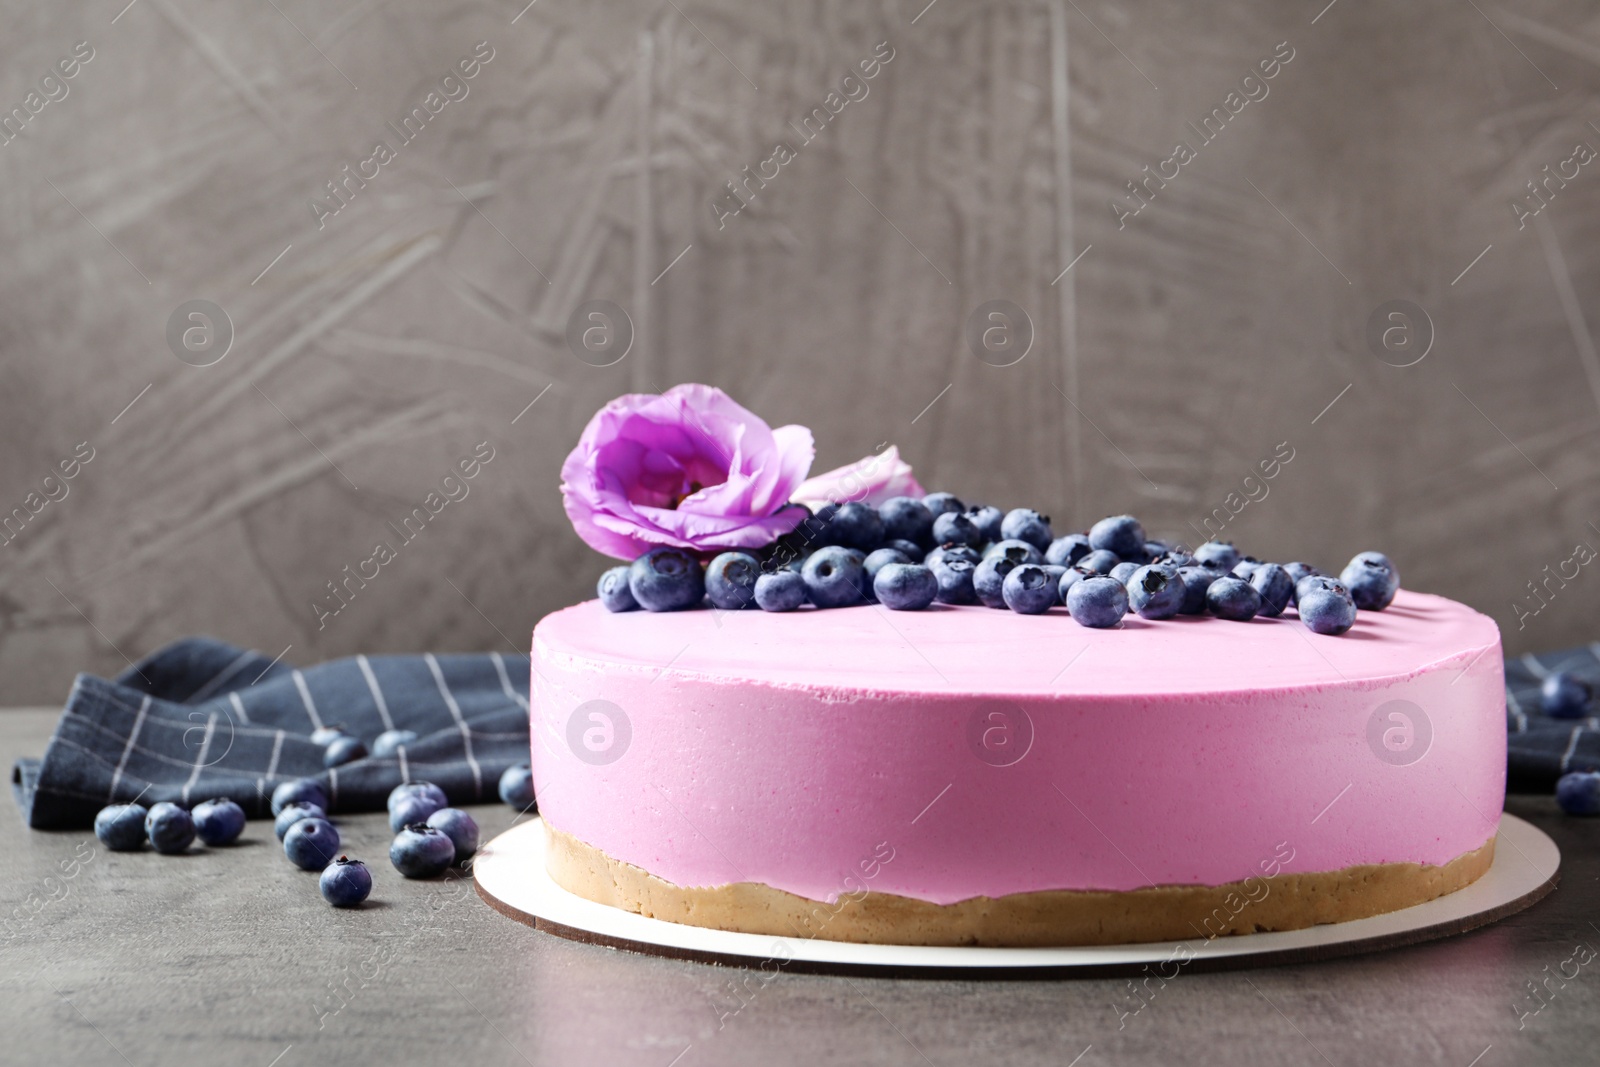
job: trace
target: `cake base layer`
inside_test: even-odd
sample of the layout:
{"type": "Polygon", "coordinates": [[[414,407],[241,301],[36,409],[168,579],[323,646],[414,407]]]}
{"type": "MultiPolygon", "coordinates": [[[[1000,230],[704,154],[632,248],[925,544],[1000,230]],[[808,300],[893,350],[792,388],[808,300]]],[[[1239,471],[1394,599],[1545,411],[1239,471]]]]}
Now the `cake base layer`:
{"type": "Polygon", "coordinates": [[[1183,940],[1293,929],[1365,918],[1420,904],[1468,886],[1487,871],[1494,861],[1494,839],[1439,866],[1405,862],[1351,866],[1337,871],[1268,875],[1217,886],[1157,886],[1121,891],[1050,890],[969,899],[945,905],[869,890],[844,895],[832,903],[813,900],[750,881],[707,887],[679,887],[546,824],[548,872],[557,884],[580,897],[657,919],[736,932],[864,943],[939,946],[1037,947],[1106,945],[1183,940]]]}

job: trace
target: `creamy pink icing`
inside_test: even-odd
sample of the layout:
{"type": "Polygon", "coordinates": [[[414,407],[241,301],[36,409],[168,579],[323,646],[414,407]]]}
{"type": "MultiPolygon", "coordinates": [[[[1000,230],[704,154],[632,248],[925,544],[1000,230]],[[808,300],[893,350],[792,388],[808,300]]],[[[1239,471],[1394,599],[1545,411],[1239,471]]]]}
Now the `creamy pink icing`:
{"type": "Polygon", "coordinates": [[[1288,874],[1404,860],[1438,865],[1485,843],[1496,832],[1505,782],[1503,673],[1498,630],[1491,619],[1441,597],[1402,591],[1387,611],[1361,613],[1354,629],[1338,639],[1311,634],[1293,615],[1241,624],[1193,617],[1153,623],[1130,616],[1118,630],[1083,629],[1058,609],[1034,618],[975,606],[895,613],[876,607],[774,614],[755,612],[608,613],[593,600],[549,615],[533,631],[533,766],[540,810],[550,825],[679,886],[754,881],[823,901],[858,887],[946,904],[974,896],[1064,888],[1126,890],[1153,884],[1220,884],[1280,869],[1288,874]],[[632,736],[599,756],[569,742],[569,718],[593,699],[620,707],[632,736]],[[1392,718],[1369,730],[1375,711],[1392,700],[1418,727],[1406,747],[1392,718]],[[1016,762],[1017,742],[1031,732],[1031,744],[1016,762]]]}

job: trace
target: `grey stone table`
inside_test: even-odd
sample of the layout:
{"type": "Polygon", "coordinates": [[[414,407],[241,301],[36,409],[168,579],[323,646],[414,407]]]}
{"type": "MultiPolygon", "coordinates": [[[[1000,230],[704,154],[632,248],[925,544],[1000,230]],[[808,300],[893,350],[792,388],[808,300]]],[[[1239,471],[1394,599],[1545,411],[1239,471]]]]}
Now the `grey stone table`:
{"type": "MultiPolygon", "coordinates": [[[[1138,1014],[1126,980],[976,981],[888,980],[781,974],[763,983],[748,972],[649,957],[564,941],[502,918],[479,899],[468,881],[405,882],[386,864],[387,827],[377,814],[340,819],[347,852],[370,861],[377,879],[372,902],[360,912],[337,912],[321,902],[313,877],[285,863],[266,823],[251,823],[238,846],[175,857],[108,853],[87,833],[31,833],[15,818],[0,818],[5,949],[0,972],[0,1064],[255,1065],[449,1063],[497,1065],[586,1063],[678,1067],[718,1064],[1142,1064],[1438,1064],[1450,1067],[1594,1063],[1600,1043],[1600,957],[1578,965],[1600,945],[1600,822],[1564,818],[1547,799],[1513,798],[1509,809],[1551,833],[1565,854],[1561,886],[1528,912],[1454,939],[1345,960],[1218,974],[1184,974],[1161,989],[1138,1014]],[[1528,986],[1546,982],[1542,1009],[1528,986]]],[[[0,711],[0,760],[41,752],[55,717],[45,711],[0,711]]],[[[510,826],[513,812],[490,805],[474,811],[488,836],[510,826]]]]}

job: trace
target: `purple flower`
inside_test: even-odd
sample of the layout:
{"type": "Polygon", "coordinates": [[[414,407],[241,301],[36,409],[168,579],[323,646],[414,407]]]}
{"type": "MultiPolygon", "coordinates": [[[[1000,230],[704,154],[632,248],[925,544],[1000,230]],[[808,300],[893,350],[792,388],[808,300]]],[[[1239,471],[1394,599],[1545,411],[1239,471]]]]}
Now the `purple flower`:
{"type": "Polygon", "coordinates": [[[856,501],[876,506],[896,496],[923,497],[925,493],[913,474],[911,466],[901,459],[895,446],[853,463],[808,479],[794,491],[792,500],[814,508],[823,504],[856,501]]]}
{"type": "Polygon", "coordinates": [[[813,437],[805,426],[784,426],[775,430],[716,387],[684,383],[660,395],[632,394],[616,398],[595,414],[563,465],[561,488],[566,511],[580,537],[599,552],[628,561],[662,545],[700,551],[761,548],[794,529],[807,514],[788,501],[808,472],[814,456],[813,437]]]}

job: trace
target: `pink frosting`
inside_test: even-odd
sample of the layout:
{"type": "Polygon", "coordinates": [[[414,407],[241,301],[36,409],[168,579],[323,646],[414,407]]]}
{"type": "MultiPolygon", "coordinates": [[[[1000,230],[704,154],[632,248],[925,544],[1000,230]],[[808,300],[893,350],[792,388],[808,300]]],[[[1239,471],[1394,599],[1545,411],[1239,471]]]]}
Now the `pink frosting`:
{"type": "Polygon", "coordinates": [[[1498,630],[1491,619],[1443,598],[1403,590],[1386,612],[1362,612],[1354,629],[1339,639],[1312,635],[1293,616],[1241,624],[1212,619],[1129,620],[1113,631],[1083,629],[1058,610],[1035,618],[975,606],[897,613],[874,607],[776,614],[758,612],[609,613],[592,601],[546,616],[533,633],[533,768],[541,813],[551,825],[670,882],[693,887],[752,880],[822,901],[859,887],[942,903],[1051,888],[1128,890],[1154,884],[1219,884],[1280,870],[1290,874],[1404,860],[1438,865],[1484,844],[1496,832],[1505,783],[1503,672],[1498,630]],[[598,699],[620,708],[632,735],[611,762],[580,758],[567,737],[575,708],[598,699]],[[1398,709],[1408,718],[1371,721],[1398,709]]]}

